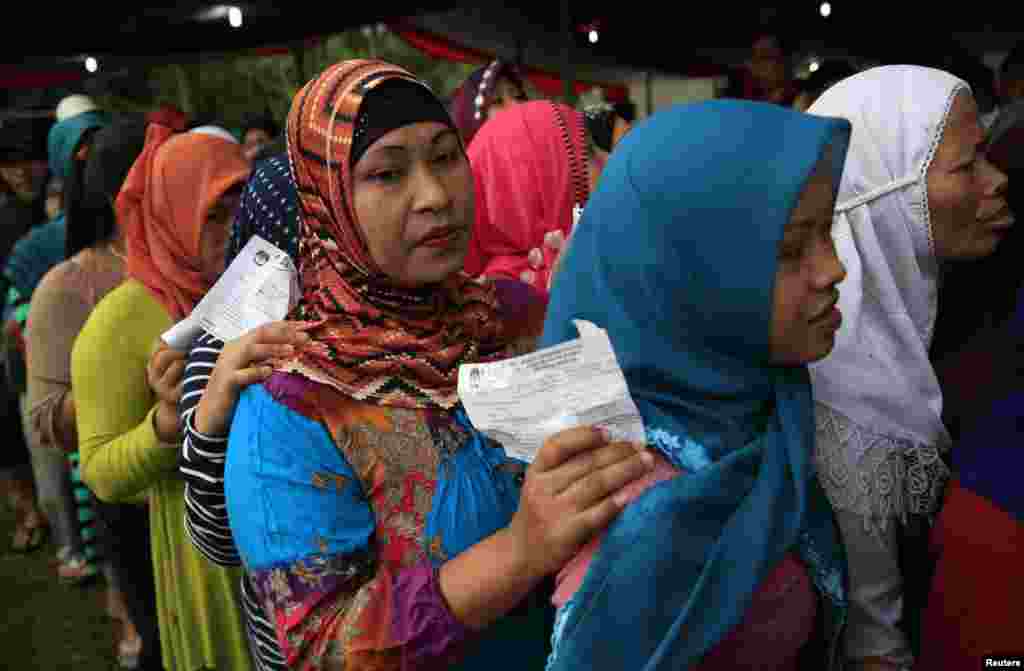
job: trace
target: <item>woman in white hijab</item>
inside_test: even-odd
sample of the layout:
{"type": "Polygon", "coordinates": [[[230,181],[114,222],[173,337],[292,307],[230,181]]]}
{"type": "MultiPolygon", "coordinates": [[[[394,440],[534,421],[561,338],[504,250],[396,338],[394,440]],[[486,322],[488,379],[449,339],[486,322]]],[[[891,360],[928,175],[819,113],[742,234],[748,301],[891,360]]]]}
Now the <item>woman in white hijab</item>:
{"type": "Polygon", "coordinates": [[[914,655],[899,625],[903,608],[903,584],[897,552],[899,524],[914,515],[933,516],[939,506],[949,472],[942,458],[951,441],[941,419],[942,396],[928,353],[935,323],[943,263],[991,254],[1012,222],[1005,199],[1006,177],[985,160],[982,150],[984,135],[968,84],[942,71],[913,66],[885,66],[862,72],[830,88],[808,111],[813,114],[848,118],[854,128],[837,200],[833,236],[848,277],[839,286],[839,306],[844,321],[831,356],[811,368],[817,415],[817,460],[820,478],[834,506],[848,554],[851,605],[845,645],[847,658],[855,669],[899,669],[912,667],[914,655]]]}

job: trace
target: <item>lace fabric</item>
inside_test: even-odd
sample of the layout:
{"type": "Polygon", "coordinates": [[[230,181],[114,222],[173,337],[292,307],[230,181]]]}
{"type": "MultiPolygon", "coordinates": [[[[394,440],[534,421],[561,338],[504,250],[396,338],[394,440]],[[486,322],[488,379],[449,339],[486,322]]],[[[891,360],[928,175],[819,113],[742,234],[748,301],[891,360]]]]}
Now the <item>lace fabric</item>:
{"type": "Polygon", "coordinates": [[[880,434],[857,424],[841,413],[823,404],[816,404],[816,446],[815,455],[820,481],[834,509],[857,513],[863,517],[866,530],[882,538],[891,520],[895,518],[905,523],[908,515],[921,515],[931,519],[938,510],[950,472],[943,460],[938,447],[918,444],[906,439],[880,434]]]}

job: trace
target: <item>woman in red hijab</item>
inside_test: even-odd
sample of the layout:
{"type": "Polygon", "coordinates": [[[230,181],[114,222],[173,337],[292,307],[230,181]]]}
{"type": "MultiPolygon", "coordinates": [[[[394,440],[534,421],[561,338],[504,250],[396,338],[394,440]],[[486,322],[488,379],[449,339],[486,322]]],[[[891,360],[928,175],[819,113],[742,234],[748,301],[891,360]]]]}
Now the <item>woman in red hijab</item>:
{"type": "Polygon", "coordinates": [[[587,200],[600,171],[582,113],[562,104],[549,101],[531,101],[504,111],[483,126],[468,151],[474,174],[477,200],[474,235],[464,269],[472,275],[519,280],[546,293],[557,258],[587,200]]]}

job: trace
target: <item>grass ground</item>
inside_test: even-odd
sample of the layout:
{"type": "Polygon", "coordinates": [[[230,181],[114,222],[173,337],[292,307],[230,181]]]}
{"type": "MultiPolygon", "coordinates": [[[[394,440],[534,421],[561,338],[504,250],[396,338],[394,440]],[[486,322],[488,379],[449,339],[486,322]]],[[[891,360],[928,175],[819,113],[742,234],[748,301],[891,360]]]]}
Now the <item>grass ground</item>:
{"type": "Polygon", "coordinates": [[[113,626],[105,611],[105,587],[101,579],[85,587],[61,586],[50,563],[57,551],[52,543],[27,556],[10,551],[10,541],[14,527],[13,515],[4,506],[0,506],[0,640],[4,658],[0,668],[23,671],[109,671],[117,668],[113,647],[113,626]]]}

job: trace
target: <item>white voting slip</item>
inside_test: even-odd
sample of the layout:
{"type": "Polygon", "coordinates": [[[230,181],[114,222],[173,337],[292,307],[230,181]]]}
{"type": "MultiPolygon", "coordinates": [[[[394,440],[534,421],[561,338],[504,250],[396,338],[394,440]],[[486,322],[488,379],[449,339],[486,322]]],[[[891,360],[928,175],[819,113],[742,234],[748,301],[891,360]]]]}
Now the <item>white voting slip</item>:
{"type": "Polygon", "coordinates": [[[162,340],[170,347],[183,350],[189,346],[200,330],[204,329],[225,342],[231,341],[264,324],[284,319],[298,301],[300,292],[296,268],[287,253],[259,236],[253,236],[211,289],[196,306],[191,314],[162,335],[162,340]]]}
{"type": "Polygon", "coordinates": [[[574,340],[519,357],[493,363],[462,365],[459,370],[458,391],[465,410],[475,427],[503,445],[509,456],[531,463],[546,438],[562,430],[579,426],[596,426],[606,428],[615,439],[644,444],[643,423],[616,358],[606,331],[587,321],[573,320],[581,337],[574,340]]]}

